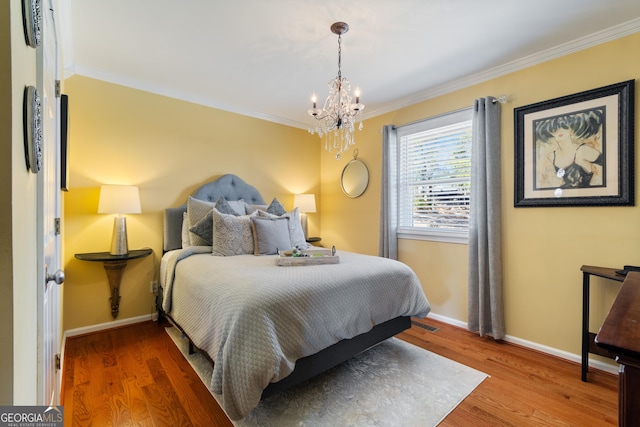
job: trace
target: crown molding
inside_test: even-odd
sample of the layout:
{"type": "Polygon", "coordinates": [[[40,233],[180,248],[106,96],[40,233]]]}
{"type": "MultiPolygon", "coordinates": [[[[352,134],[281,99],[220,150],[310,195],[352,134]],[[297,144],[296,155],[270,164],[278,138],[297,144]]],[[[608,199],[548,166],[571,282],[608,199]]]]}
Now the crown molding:
{"type": "MultiPolygon", "coordinates": [[[[365,120],[409,106],[502,76],[554,59],[632,34],[640,31],[640,17],[627,22],[519,59],[466,77],[448,82],[381,105],[363,114],[361,119],[365,120]]],[[[152,84],[147,82],[129,78],[125,76],[113,74],[79,64],[73,63],[65,67],[64,72],[65,79],[76,74],[185,101],[263,120],[301,129],[308,129],[308,123],[260,112],[252,111],[243,107],[224,103],[192,93],[152,84]]]]}
{"type": "Polygon", "coordinates": [[[610,41],[633,34],[640,31],[640,17],[627,22],[554,47],[478,73],[440,85],[382,105],[375,109],[369,111],[362,119],[368,119],[462,89],[542,63],[610,41]]]}
{"type": "Polygon", "coordinates": [[[302,122],[281,117],[261,112],[254,111],[235,105],[219,102],[201,95],[162,86],[120,75],[106,72],[95,68],[89,67],[79,64],[72,64],[64,68],[64,78],[66,79],[76,74],[82,76],[139,90],[213,108],[259,119],[281,124],[292,127],[304,129],[308,129],[308,124],[302,122]]]}

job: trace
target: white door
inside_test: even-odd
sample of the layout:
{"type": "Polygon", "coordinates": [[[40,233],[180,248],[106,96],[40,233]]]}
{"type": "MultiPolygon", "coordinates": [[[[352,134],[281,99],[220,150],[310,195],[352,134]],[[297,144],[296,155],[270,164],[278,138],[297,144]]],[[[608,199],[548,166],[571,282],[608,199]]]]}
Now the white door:
{"type": "Polygon", "coordinates": [[[54,0],[43,0],[42,5],[42,32],[41,45],[37,50],[38,90],[41,95],[43,142],[43,157],[42,168],[38,175],[38,263],[41,267],[38,274],[38,397],[42,405],[59,405],[60,375],[56,358],[60,351],[60,284],[64,278],[61,269],[61,240],[59,223],[60,213],[60,110],[59,94],[56,90],[56,83],[59,79],[59,51],[57,33],[54,16],[54,0]]]}

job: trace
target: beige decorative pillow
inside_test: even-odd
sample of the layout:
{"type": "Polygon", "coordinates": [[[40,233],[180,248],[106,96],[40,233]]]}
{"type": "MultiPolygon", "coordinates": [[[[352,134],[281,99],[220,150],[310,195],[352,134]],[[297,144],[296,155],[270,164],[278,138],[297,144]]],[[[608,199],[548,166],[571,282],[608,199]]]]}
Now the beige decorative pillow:
{"type": "Polygon", "coordinates": [[[238,216],[221,213],[213,208],[213,234],[212,251],[213,255],[222,256],[228,256],[246,254],[253,254],[254,250],[253,234],[251,227],[251,215],[238,216]]]}

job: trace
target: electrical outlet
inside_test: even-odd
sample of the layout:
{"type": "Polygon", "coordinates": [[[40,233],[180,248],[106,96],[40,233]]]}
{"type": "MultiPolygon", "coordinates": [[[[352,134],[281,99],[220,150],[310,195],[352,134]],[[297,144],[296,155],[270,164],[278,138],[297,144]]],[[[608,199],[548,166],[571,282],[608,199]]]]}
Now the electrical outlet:
{"type": "Polygon", "coordinates": [[[158,283],[156,280],[152,280],[150,283],[150,292],[156,294],[158,290],[158,283]]]}

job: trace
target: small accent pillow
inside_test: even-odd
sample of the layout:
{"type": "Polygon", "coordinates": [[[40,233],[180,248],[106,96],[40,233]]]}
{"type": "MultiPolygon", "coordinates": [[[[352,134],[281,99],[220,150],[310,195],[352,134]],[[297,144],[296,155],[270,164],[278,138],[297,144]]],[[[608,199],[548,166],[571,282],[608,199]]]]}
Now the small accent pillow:
{"type": "Polygon", "coordinates": [[[201,245],[211,246],[213,239],[213,209],[208,212],[206,216],[201,219],[193,226],[189,228],[189,231],[197,236],[201,239],[201,245]]]}
{"type": "Polygon", "coordinates": [[[274,198],[269,206],[267,207],[266,212],[267,212],[274,215],[280,216],[285,215],[286,211],[282,204],[274,197],[274,198]]]}
{"type": "Polygon", "coordinates": [[[255,216],[251,218],[251,223],[254,239],[254,255],[266,255],[277,254],[279,250],[286,251],[292,248],[289,236],[289,218],[282,217],[276,218],[271,218],[255,216]]]}
{"type": "MultiPolygon", "coordinates": [[[[214,208],[222,213],[231,215],[240,216],[241,214],[233,208],[232,203],[239,203],[237,202],[229,202],[224,197],[220,197],[211,210],[209,210],[207,214],[196,223],[189,228],[189,231],[199,237],[199,245],[204,245],[211,246],[213,239],[213,225],[212,210],[214,208]]],[[[242,209],[244,212],[244,201],[242,201],[242,209]]],[[[202,202],[208,204],[211,202],[202,202]]]]}
{"type": "Polygon", "coordinates": [[[225,198],[221,196],[216,202],[214,207],[221,213],[234,215],[238,216],[246,214],[245,213],[244,200],[242,203],[241,208],[241,212],[237,209],[232,206],[232,203],[237,204],[237,202],[229,202],[225,198]]]}
{"type": "Polygon", "coordinates": [[[302,249],[307,248],[310,246],[307,242],[301,225],[298,208],[296,207],[293,211],[287,212],[283,215],[274,215],[270,213],[259,210],[257,215],[264,217],[284,217],[289,218],[289,235],[292,247],[297,247],[302,249]]]}
{"type": "Polygon", "coordinates": [[[254,253],[254,246],[250,215],[237,216],[221,213],[214,208],[212,212],[213,222],[213,232],[212,251],[213,255],[222,256],[228,256],[254,253]]]}

